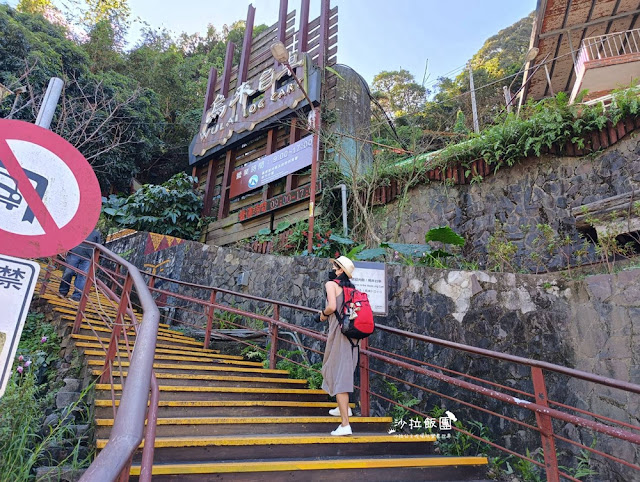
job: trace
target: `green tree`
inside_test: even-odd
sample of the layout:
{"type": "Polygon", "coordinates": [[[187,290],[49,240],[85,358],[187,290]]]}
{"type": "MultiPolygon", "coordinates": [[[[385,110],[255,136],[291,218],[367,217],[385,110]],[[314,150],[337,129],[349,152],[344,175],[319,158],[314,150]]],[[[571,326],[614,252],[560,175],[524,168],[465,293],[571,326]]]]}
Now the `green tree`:
{"type": "Polygon", "coordinates": [[[111,195],[108,199],[104,199],[102,213],[104,221],[107,227],[129,228],[138,230],[170,235],[187,239],[198,240],[202,228],[208,221],[200,216],[203,206],[202,194],[194,191],[193,186],[196,179],[183,173],[179,173],[161,185],[147,184],[130,196],[119,196],[111,195]]]}
{"type": "Polygon", "coordinates": [[[17,5],[16,9],[21,12],[33,14],[43,14],[49,9],[53,7],[53,6],[50,0],[20,0],[17,5]]]}
{"type": "Polygon", "coordinates": [[[372,89],[376,97],[390,115],[397,117],[415,113],[422,108],[426,99],[426,89],[422,86],[416,83],[413,75],[405,69],[397,71],[384,71],[376,75],[373,80],[372,89]]]}

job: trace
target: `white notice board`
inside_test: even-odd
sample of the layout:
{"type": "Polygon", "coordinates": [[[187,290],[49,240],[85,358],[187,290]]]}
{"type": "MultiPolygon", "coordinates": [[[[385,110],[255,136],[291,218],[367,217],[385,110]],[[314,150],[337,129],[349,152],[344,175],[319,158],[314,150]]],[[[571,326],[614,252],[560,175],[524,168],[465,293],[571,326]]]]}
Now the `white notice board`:
{"type": "Polygon", "coordinates": [[[13,363],[36,284],[40,268],[39,264],[32,261],[0,255],[0,305],[2,309],[2,316],[0,316],[0,398],[4,393],[10,377],[13,363]]]}
{"type": "Polygon", "coordinates": [[[387,315],[387,290],[386,263],[355,261],[354,264],[356,268],[352,279],[351,280],[358,290],[367,293],[374,315],[387,315]]]}

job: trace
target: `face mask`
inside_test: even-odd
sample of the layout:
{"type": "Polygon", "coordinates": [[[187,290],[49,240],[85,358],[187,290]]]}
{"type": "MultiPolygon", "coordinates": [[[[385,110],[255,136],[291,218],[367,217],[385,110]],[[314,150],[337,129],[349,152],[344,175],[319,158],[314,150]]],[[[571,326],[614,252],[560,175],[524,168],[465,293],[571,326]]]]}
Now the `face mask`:
{"type": "Polygon", "coordinates": [[[330,270],[328,276],[329,280],[333,280],[337,278],[337,275],[335,271],[334,270],[330,270]]]}

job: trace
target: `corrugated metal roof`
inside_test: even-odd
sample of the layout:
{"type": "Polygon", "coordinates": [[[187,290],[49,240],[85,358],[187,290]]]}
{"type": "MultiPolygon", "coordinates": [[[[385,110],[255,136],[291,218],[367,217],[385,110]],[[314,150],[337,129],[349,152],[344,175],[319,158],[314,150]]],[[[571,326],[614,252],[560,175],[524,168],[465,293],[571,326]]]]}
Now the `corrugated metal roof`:
{"type": "Polygon", "coordinates": [[[527,72],[532,77],[524,95],[537,99],[544,98],[561,91],[570,92],[575,81],[574,64],[574,55],[578,53],[582,40],[589,37],[628,30],[640,27],[640,0],[538,0],[537,13],[532,32],[531,46],[539,49],[537,56],[526,66],[533,68],[527,72]],[[533,67],[543,62],[546,58],[552,89],[549,88],[544,67],[534,72],[533,67]]]}

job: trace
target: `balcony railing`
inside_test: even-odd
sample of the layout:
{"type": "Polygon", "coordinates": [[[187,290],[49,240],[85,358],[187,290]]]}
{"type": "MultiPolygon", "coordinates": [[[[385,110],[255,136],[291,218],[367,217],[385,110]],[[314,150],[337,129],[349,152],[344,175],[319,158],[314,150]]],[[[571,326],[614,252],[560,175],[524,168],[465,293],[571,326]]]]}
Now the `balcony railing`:
{"type": "Polygon", "coordinates": [[[576,59],[576,71],[578,72],[583,69],[585,62],[609,58],[627,54],[640,53],[640,29],[631,30],[586,38],[582,42],[581,48],[576,59]]]}

